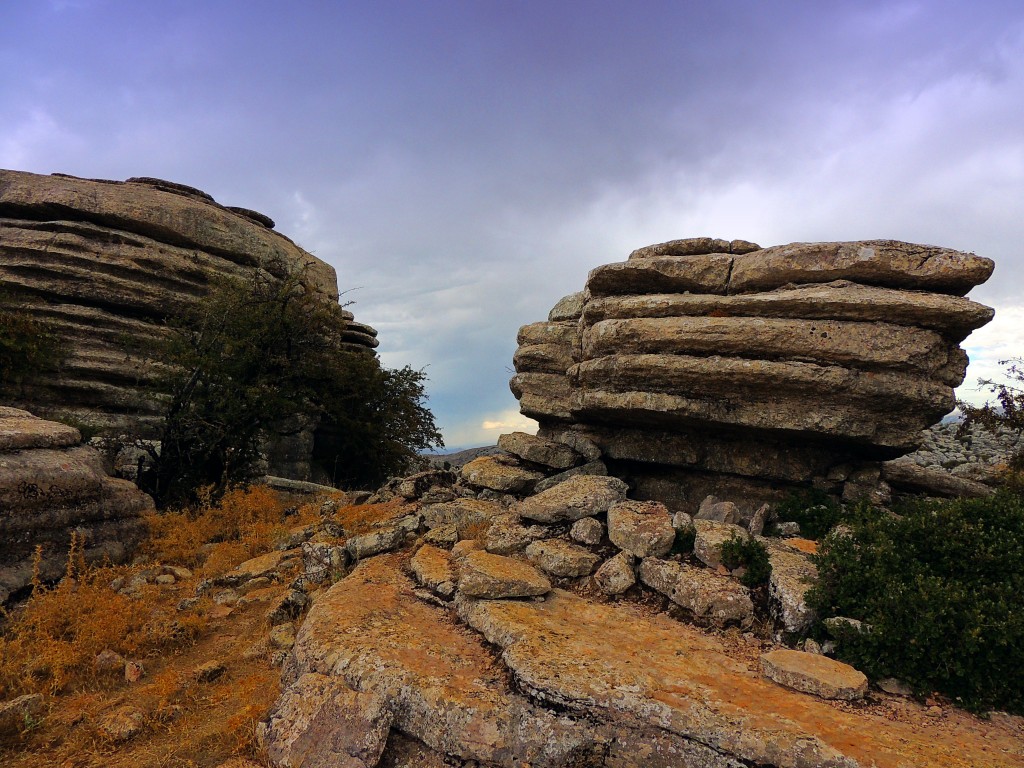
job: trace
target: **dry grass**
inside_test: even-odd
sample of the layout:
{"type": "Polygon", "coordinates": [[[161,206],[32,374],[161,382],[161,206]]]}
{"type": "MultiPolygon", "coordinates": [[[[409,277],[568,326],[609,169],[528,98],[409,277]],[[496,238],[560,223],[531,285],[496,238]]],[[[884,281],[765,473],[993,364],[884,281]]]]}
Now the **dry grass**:
{"type": "Polygon", "coordinates": [[[334,516],[334,520],[342,527],[347,536],[361,535],[375,530],[381,523],[402,517],[405,513],[405,505],[399,498],[388,502],[373,504],[353,505],[339,508],[334,516]]]}
{"type": "Polygon", "coordinates": [[[47,709],[32,728],[0,744],[0,766],[19,768],[42,766],[216,766],[236,754],[264,763],[255,740],[255,725],[264,717],[278,694],[278,671],[270,666],[266,655],[245,654],[269,629],[264,616],[266,605],[256,603],[222,614],[210,613],[213,603],[206,597],[189,610],[177,611],[178,601],[192,595],[199,578],[228,570],[249,558],[270,551],[291,529],[319,519],[319,501],[290,509],[286,500],[264,486],[228,492],[220,503],[149,517],[150,535],[143,549],[150,562],[132,567],[85,567],[77,540],[68,559],[66,578],[54,587],[37,584],[30,600],[0,619],[0,700],[28,693],[43,693],[47,709]],[[118,577],[127,581],[158,564],[183,565],[195,570],[195,577],[170,585],[140,584],[132,597],[114,591],[109,584],[118,577]],[[127,683],[121,671],[101,672],[94,665],[97,654],[107,649],[144,663],[147,674],[136,684],[127,683]],[[105,720],[125,706],[140,714],[141,734],[121,743],[102,727],[105,720]],[[212,658],[227,662],[229,672],[212,683],[197,683],[194,668],[212,658]]]}

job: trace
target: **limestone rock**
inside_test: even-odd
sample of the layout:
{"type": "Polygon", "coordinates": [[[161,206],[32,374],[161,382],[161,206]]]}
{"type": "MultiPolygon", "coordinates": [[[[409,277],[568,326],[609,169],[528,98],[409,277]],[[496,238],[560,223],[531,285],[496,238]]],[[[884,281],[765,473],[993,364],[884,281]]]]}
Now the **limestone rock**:
{"type": "Polygon", "coordinates": [[[448,610],[419,600],[402,568],[402,554],[393,554],[366,561],[319,597],[302,626],[282,673],[282,695],[263,734],[270,753],[306,739],[289,754],[321,749],[326,763],[338,764],[347,755],[360,755],[372,766],[374,752],[362,746],[380,739],[390,714],[383,765],[479,764],[498,767],[579,765],[726,768],[766,764],[782,768],[853,768],[871,765],[912,765],[924,768],[1010,768],[1018,763],[1019,744],[1002,735],[981,744],[943,723],[923,718],[893,721],[859,708],[840,708],[765,680],[745,662],[730,657],[721,638],[623,603],[597,603],[557,589],[542,601],[456,599],[455,606],[464,623],[452,622],[448,610]],[[292,717],[303,706],[311,716],[292,717]],[[375,698],[352,702],[352,694],[375,698]]]}
{"type": "Polygon", "coordinates": [[[0,701],[0,737],[15,734],[32,726],[33,722],[42,716],[45,706],[43,695],[36,693],[23,695],[9,701],[0,701]]]}
{"type": "Polygon", "coordinates": [[[733,524],[739,524],[741,517],[740,511],[734,503],[727,501],[720,501],[716,496],[708,496],[701,504],[694,518],[697,519],[733,524]]]}
{"type": "Polygon", "coordinates": [[[498,448],[514,455],[527,462],[538,464],[557,470],[565,470],[576,464],[581,457],[570,447],[562,443],[546,440],[536,436],[521,432],[516,432],[501,435],[498,440],[498,448]]]}
{"type": "MultiPolygon", "coordinates": [[[[159,418],[160,404],[150,394],[157,371],[139,352],[165,333],[170,310],[200,304],[217,278],[246,279],[259,269],[278,278],[300,269],[310,287],[330,302],[339,300],[335,270],[271,228],[271,219],[244,209],[223,207],[206,194],[187,186],[141,176],[121,182],[0,170],[0,288],[12,288],[31,298],[25,308],[35,318],[53,325],[67,353],[59,372],[27,394],[20,404],[47,418],[72,419],[109,430],[152,438],[159,418]]],[[[271,473],[308,481],[315,423],[306,424],[295,437],[281,437],[268,448],[271,473]]],[[[371,353],[377,343],[375,329],[352,320],[344,339],[347,348],[371,353]]]]}
{"type": "Polygon", "coordinates": [[[0,471],[0,585],[0,604],[12,593],[28,585],[33,577],[33,556],[37,545],[43,550],[38,573],[43,580],[55,580],[63,574],[73,533],[77,536],[87,563],[107,560],[120,564],[129,559],[146,531],[142,514],[153,508],[153,501],[132,483],[108,477],[101,456],[94,448],[80,444],[78,431],[57,423],[37,418],[24,410],[0,407],[0,447],[0,471]]]}
{"type": "Polygon", "coordinates": [[[881,500],[888,489],[883,479],[870,488],[856,481],[858,471],[916,449],[923,430],[953,408],[953,388],[963,380],[968,359],[959,344],[969,332],[991,320],[992,310],[958,295],[989,277],[991,260],[943,248],[880,240],[848,243],[799,243],[762,249],[749,242],[693,237],[638,249],[624,262],[597,267],[589,275],[579,317],[523,326],[512,389],[524,414],[540,421],[539,436],[581,435],[597,446],[613,474],[628,479],[637,497],[655,499],[692,514],[707,493],[727,494],[748,522],[759,507],[813,481],[837,498],[866,493],[881,500]],[[530,348],[544,344],[542,356],[530,348]]]}
{"type": "Polygon", "coordinates": [[[639,572],[640,580],[691,613],[697,618],[708,621],[718,626],[735,623],[745,627],[753,620],[753,604],[748,589],[729,577],[720,575],[708,569],[697,568],[681,563],[649,557],[641,561],[639,572]]]}
{"type": "Polygon", "coordinates": [[[589,575],[600,560],[598,556],[583,547],[558,539],[551,539],[532,543],[526,547],[525,554],[527,558],[545,572],[555,577],[574,578],[589,575]]]}
{"type": "Polygon", "coordinates": [[[604,562],[594,574],[594,581],[605,594],[618,595],[626,591],[636,583],[636,578],[633,568],[633,556],[627,552],[623,551],[604,562]]]}
{"type": "Polygon", "coordinates": [[[485,524],[491,521],[497,516],[504,513],[505,509],[499,502],[481,499],[461,498],[448,502],[424,505],[420,510],[425,525],[430,529],[445,525],[454,525],[460,533],[465,532],[468,528],[485,524]]]}
{"type": "Polygon", "coordinates": [[[601,460],[594,460],[574,467],[550,476],[538,482],[534,488],[534,493],[540,493],[572,477],[579,475],[587,475],[604,476],[608,474],[607,466],[601,460]]]}
{"type": "Polygon", "coordinates": [[[467,463],[462,469],[461,474],[464,481],[471,485],[500,492],[518,494],[530,492],[535,484],[544,477],[543,473],[524,468],[509,460],[499,456],[484,456],[467,463]]]}
{"type": "Polygon", "coordinates": [[[454,587],[457,577],[451,561],[451,557],[449,553],[436,547],[425,545],[419,549],[410,561],[410,568],[419,584],[430,589],[449,595],[454,591],[454,587]]]}
{"type": "Polygon", "coordinates": [[[547,578],[536,568],[519,560],[480,551],[475,551],[467,554],[460,564],[461,573],[458,585],[459,591],[466,596],[479,598],[494,599],[543,595],[550,591],[551,585],[547,578]]]}
{"type": "Polygon", "coordinates": [[[851,666],[824,656],[786,649],[780,649],[761,655],[761,668],[764,675],[773,681],[792,689],[824,698],[850,701],[862,698],[867,689],[867,678],[851,666]]]}
{"type": "Polygon", "coordinates": [[[721,564],[721,548],[724,543],[734,538],[745,540],[749,538],[748,532],[739,526],[731,524],[707,520],[694,519],[694,525],[696,532],[694,547],[694,553],[698,559],[710,568],[715,568],[721,564]]]}
{"type": "Polygon", "coordinates": [[[501,555],[508,555],[523,549],[531,543],[547,537],[549,533],[547,527],[538,525],[524,526],[520,517],[512,513],[508,513],[494,518],[484,537],[485,548],[489,552],[501,555]]]}
{"type": "Polygon", "coordinates": [[[516,508],[517,513],[523,517],[543,523],[570,522],[607,511],[613,504],[624,499],[628,488],[624,482],[616,478],[611,477],[579,475],[571,478],[543,492],[519,502],[516,508]]]}
{"type": "Polygon", "coordinates": [[[787,632],[801,634],[808,631],[816,618],[816,614],[807,604],[806,595],[817,579],[817,569],[808,556],[776,540],[768,538],[758,538],[760,542],[765,545],[771,567],[771,574],[769,578],[769,594],[773,610],[787,632]]]}
{"type": "Polygon", "coordinates": [[[664,504],[650,501],[634,501],[626,500],[612,505],[608,511],[608,535],[613,544],[639,558],[663,556],[670,551],[675,539],[675,529],[672,523],[672,518],[664,504]]]}
{"type": "Polygon", "coordinates": [[[573,540],[585,545],[594,546],[600,543],[604,535],[604,527],[598,519],[591,517],[588,517],[580,519],[573,523],[570,530],[570,536],[573,540]]]}

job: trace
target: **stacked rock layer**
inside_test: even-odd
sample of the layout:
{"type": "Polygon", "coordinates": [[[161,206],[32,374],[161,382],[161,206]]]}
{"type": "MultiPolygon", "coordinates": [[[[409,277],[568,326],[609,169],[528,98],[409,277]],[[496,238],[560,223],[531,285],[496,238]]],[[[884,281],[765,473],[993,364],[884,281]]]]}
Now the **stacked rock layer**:
{"type": "Polygon", "coordinates": [[[101,455],[93,448],[82,444],[78,430],[59,423],[42,420],[23,410],[0,407],[0,541],[0,604],[12,593],[30,584],[34,574],[34,552],[39,546],[38,576],[45,581],[63,576],[73,533],[87,562],[109,560],[116,563],[125,561],[142,537],[145,529],[142,513],[153,508],[152,500],[130,482],[109,477],[104,470],[101,455]]]}
{"type": "MultiPolygon", "coordinates": [[[[336,271],[272,229],[275,222],[256,211],[219,205],[210,195],[187,186],[150,178],[132,178],[125,182],[81,179],[64,175],[46,176],[0,169],[0,287],[28,297],[30,312],[56,329],[66,353],[60,374],[34,389],[21,406],[50,417],[69,419],[101,428],[126,429],[155,424],[159,407],[147,389],[150,375],[132,350],[144,348],[159,335],[170,310],[203,301],[215,277],[245,278],[259,268],[278,276],[297,270],[329,301],[338,301],[336,271]]],[[[359,351],[377,347],[376,331],[346,314],[349,323],[345,341],[359,351]]]]}
{"type": "Polygon", "coordinates": [[[916,448],[923,430],[954,408],[953,388],[963,381],[968,359],[958,343],[993,317],[993,311],[962,296],[991,275],[993,261],[964,252],[887,240],[838,243],[799,243],[762,249],[750,242],[694,238],[634,250],[627,261],[592,269],[584,291],[559,301],[546,321],[520,328],[512,389],[524,414],[540,422],[542,436],[568,440],[578,433],[597,443],[612,470],[631,481],[640,496],[666,500],[681,508],[693,508],[711,491],[756,502],[811,483],[850,497],[881,491],[877,462],[902,455],[916,448]]]}

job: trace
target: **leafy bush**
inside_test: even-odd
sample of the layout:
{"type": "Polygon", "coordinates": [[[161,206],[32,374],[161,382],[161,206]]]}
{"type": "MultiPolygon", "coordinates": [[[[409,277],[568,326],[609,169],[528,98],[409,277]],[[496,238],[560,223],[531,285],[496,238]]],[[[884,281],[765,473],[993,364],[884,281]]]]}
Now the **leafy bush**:
{"type": "Polygon", "coordinates": [[[871,627],[869,631],[844,633],[838,648],[839,655],[874,678],[895,677],[905,680],[919,692],[941,691],[973,709],[996,707],[1024,713],[1024,670],[1019,663],[1024,643],[1024,496],[1004,490],[989,498],[948,502],[918,501],[898,508],[896,515],[861,507],[845,528],[822,541],[816,560],[820,580],[808,595],[809,602],[822,618],[843,616],[861,620],[871,627]]]}
{"type": "Polygon", "coordinates": [[[430,412],[424,405],[424,373],[410,369],[388,370],[372,354],[346,351],[342,338],[347,324],[339,304],[325,300],[298,272],[278,278],[257,270],[248,282],[225,280],[215,285],[208,299],[175,318],[165,343],[152,352],[163,373],[158,386],[166,401],[159,456],[153,451],[154,465],[139,481],[161,506],[194,501],[197,488],[211,485],[215,496],[258,475],[261,450],[268,437],[295,429],[296,416],[321,421],[314,455],[339,485],[371,487],[406,468],[420,450],[443,444],[430,412]]]}
{"type": "Polygon", "coordinates": [[[766,549],[763,544],[753,538],[742,539],[734,535],[727,541],[723,542],[721,549],[721,560],[723,565],[730,570],[741,568],[746,569],[740,579],[743,585],[752,588],[768,583],[771,573],[771,567],[766,549]]]}
{"type": "Polygon", "coordinates": [[[821,539],[837,524],[844,518],[844,509],[840,503],[823,491],[816,489],[811,489],[804,491],[791,493],[776,506],[776,514],[779,520],[797,522],[800,527],[801,535],[814,539],[821,539]]]}
{"type": "Polygon", "coordinates": [[[56,367],[61,359],[61,347],[57,336],[48,325],[35,319],[24,310],[14,296],[8,292],[0,291],[0,394],[8,396],[20,393],[24,386],[41,373],[56,367]]]}

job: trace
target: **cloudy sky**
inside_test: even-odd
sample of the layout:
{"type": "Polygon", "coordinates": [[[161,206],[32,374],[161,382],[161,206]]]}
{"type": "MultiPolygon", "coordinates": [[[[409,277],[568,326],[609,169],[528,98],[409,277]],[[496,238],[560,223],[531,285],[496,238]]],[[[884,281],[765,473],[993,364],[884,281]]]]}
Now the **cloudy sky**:
{"type": "Polygon", "coordinates": [[[3,0],[0,40],[0,168],[107,178],[156,176],[200,187],[223,203],[261,210],[298,243],[334,266],[358,319],[379,328],[384,363],[427,368],[431,404],[450,448],[484,444],[523,422],[507,386],[518,325],[542,319],[558,298],[581,288],[588,270],[650,243],[698,235],[748,239],[766,245],[798,241],[892,238],[969,250],[996,259],[997,273],[971,297],[997,307],[997,320],[966,342],[973,361],[967,382],[998,372],[997,360],[1024,352],[1024,5],[1017,0],[891,2],[508,0],[292,0],[3,0]]]}

